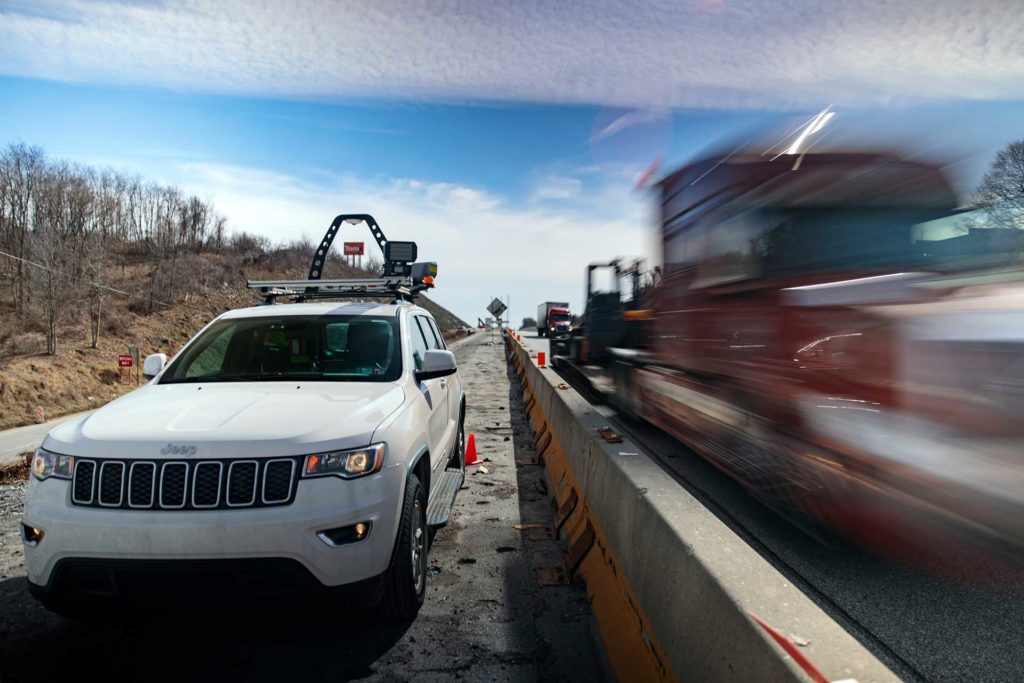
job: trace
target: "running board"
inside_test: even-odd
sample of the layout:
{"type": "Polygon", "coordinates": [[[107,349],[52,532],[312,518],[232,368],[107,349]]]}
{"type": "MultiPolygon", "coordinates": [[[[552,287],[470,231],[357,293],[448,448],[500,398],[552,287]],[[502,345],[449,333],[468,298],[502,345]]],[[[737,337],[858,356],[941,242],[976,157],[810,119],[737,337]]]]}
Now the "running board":
{"type": "Polygon", "coordinates": [[[444,527],[449,521],[456,496],[464,481],[464,473],[458,469],[445,469],[432,484],[430,497],[427,509],[427,524],[431,527],[444,527]]]}

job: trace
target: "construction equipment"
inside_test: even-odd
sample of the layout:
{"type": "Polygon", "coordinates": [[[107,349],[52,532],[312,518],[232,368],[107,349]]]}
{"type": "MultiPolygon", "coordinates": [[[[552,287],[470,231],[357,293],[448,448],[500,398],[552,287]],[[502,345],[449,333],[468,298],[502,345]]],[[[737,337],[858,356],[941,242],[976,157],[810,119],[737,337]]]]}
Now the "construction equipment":
{"type": "Polygon", "coordinates": [[[643,260],[637,259],[625,262],[620,257],[607,262],[597,262],[588,264],[586,274],[585,308],[580,325],[574,328],[567,340],[552,340],[551,347],[552,356],[566,356],[579,363],[605,364],[611,358],[610,349],[627,345],[632,346],[643,343],[643,334],[639,323],[648,317],[642,314],[642,294],[643,260]],[[606,291],[595,289],[595,271],[611,270],[610,290],[606,291]],[[629,297],[624,299],[621,285],[624,277],[629,280],[629,297]]]}

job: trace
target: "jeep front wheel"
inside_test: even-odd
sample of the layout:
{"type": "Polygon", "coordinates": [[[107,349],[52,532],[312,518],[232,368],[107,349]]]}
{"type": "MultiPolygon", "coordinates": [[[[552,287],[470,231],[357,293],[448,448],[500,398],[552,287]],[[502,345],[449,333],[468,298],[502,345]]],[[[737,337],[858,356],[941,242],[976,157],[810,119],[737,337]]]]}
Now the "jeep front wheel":
{"type": "Polygon", "coordinates": [[[413,473],[409,473],[406,484],[400,526],[390,565],[385,578],[385,587],[381,605],[382,614],[388,619],[396,621],[410,621],[415,618],[424,600],[426,579],[428,538],[426,519],[426,496],[418,477],[413,473]]]}

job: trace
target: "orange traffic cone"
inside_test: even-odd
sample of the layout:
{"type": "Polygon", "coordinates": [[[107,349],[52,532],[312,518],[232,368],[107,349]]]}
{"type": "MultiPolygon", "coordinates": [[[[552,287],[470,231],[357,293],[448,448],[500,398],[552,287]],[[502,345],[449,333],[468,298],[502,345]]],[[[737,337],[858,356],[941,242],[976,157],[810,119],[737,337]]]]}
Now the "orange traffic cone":
{"type": "Polygon", "coordinates": [[[468,441],[465,453],[465,465],[469,466],[481,464],[483,461],[478,458],[474,434],[470,433],[468,437],[468,441]]]}

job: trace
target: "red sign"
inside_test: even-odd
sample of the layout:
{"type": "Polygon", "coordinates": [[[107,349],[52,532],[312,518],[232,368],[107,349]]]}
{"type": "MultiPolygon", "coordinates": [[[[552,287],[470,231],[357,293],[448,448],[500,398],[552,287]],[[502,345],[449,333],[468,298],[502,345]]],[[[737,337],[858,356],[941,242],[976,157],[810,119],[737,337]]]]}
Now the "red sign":
{"type": "Polygon", "coordinates": [[[344,242],[344,255],[348,256],[350,255],[354,256],[356,255],[360,256],[364,255],[364,242],[344,242]]]}
{"type": "Polygon", "coordinates": [[[118,357],[118,366],[122,368],[129,368],[133,367],[133,357],[128,354],[120,354],[118,357]]]}

